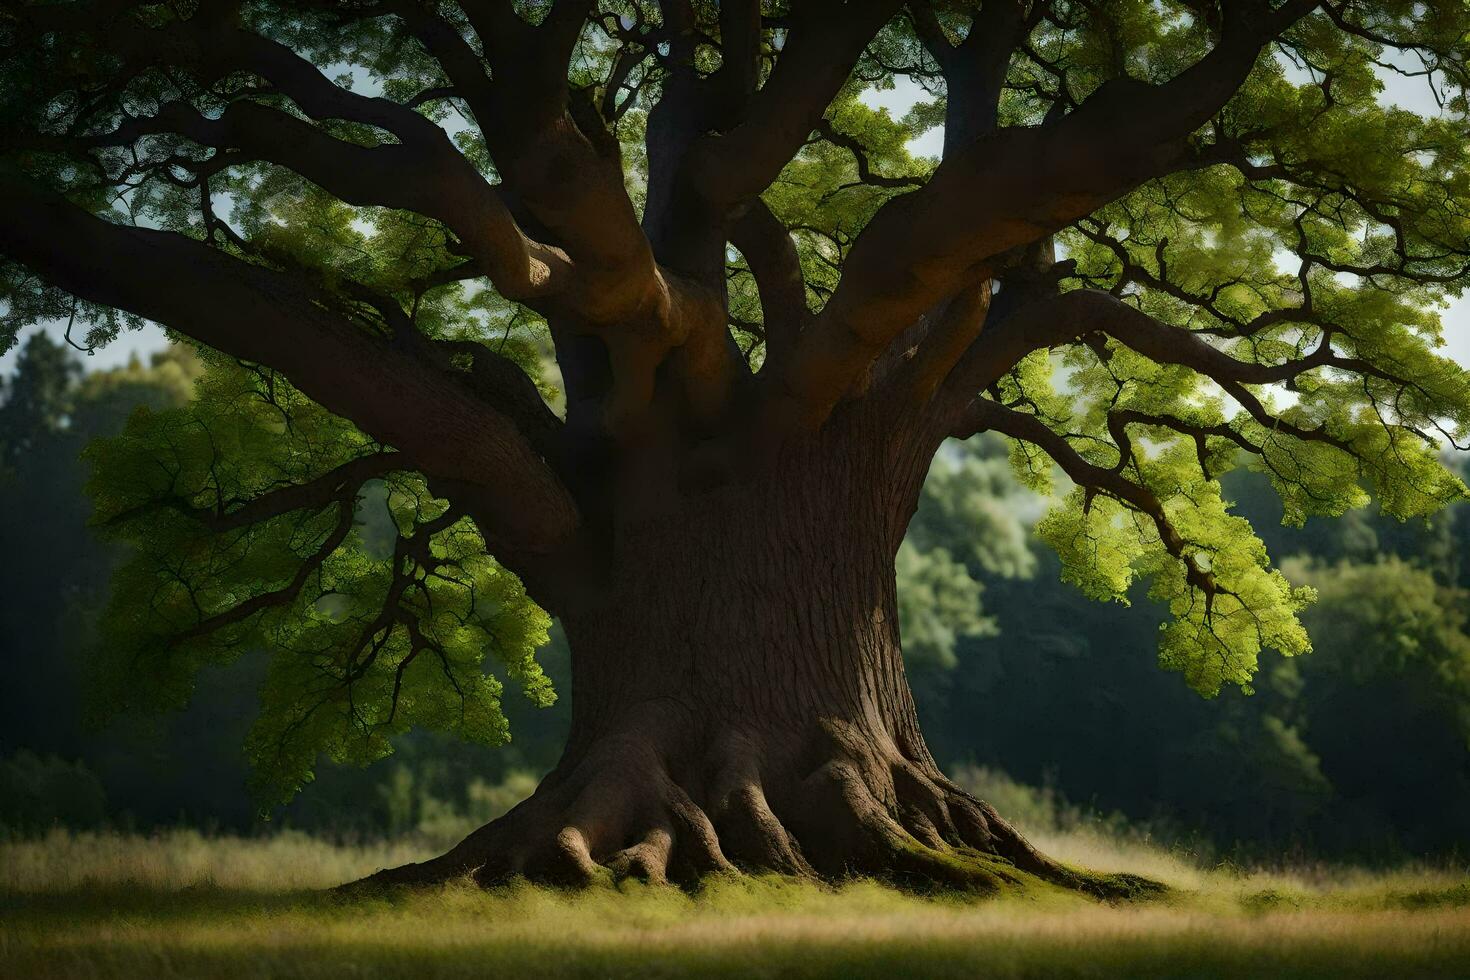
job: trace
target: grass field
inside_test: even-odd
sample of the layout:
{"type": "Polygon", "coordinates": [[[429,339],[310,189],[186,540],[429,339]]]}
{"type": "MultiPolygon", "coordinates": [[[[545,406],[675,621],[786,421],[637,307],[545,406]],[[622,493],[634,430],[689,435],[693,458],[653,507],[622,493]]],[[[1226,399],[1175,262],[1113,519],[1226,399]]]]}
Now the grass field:
{"type": "Polygon", "coordinates": [[[419,893],[347,899],[320,890],[383,866],[423,856],[410,844],[339,847],[290,833],[267,839],[207,838],[185,831],[154,837],[55,833],[39,840],[0,842],[0,977],[175,977],[782,976],[1470,976],[1470,876],[1453,870],[1413,869],[1385,875],[1323,868],[1278,872],[1207,871],[1159,849],[1077,831],[1036,842],[1074,864],[1144,873],[1175,886],[1168,899],[1113,907],[1049,890],[989,899],[911,896],[867,881],[832,890],[776,880],[720,881],[695,894],[638,886],[571,894],[521,886],[486,892],[462,885],[419,893]]]}

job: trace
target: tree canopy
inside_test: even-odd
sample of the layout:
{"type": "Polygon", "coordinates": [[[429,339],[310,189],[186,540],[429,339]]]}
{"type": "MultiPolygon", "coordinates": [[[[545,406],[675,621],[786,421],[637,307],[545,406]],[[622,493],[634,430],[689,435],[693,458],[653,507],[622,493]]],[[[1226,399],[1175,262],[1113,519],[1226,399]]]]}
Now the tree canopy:
{"type": "MultiPolygon", "coordinates": [[[[1203,701],[1150,661],[1156,631],[1168,615],[1135,583],[1131,609],[1095,603],[1059,579],[1056,556],[1026,532],[1046,505],[1011,478],[1002,439],[985,435],[944,449],[933,466],[899,561],[898,591],[905,657],[925,735],[941,767],[1034,833],[1054,819],[1010,798],[995,782],[970,783],[966,764],[981,762],[1075,803],[1143,822],[1155,840],[1183,842],[1245,863],[1288,846],[1295,853],[1374,860],[1451,853],[1463,843],[1462,815],[1470,803],[1470,644],[1464,642],[1470,505],[1459,504],[1428,520],[1399,521],[1365,508],[1299,528],[1279,526],[1282,507],[1264,474],[1237,471],[1226,478],[1227,495],[1258,529],[1290,580],[1316,586],[1321,597],[1302,614],[1316,651],[1305,658],[1263,658],[1253,697],[1228,690],[1203,701]]],[[[257,691],[269,665],[259,656],[202,672],[187,710],[161,718],[121,715],[100,729],[81,723],[91,633],[104,616],[108,577],[128,549],[109,546],[87,532],[82,449],[91,438],[119,433],[136,404],[181,405],[197,372],[176,348],[143,365],[77,374],[44,332],[30,339],[11,377],[0,382],[0,446],[23,447],[0,480],[0,513],[10,518],[8,544],[27,560],[0,568],[0,630],[9,639],[0,709],[0,823],[13,830],[95,826],[99,819],[125,820],[141,829],[187,824],[243,831],[258,827],[240,746],[260,707],[257,691]]],[[[312,786],[271,816],[297,829],[392,835],[417,827],[445,843],[517,802],[555,761],[565,742],[570,698],[547,710],[515,696],[503,703],[514,741],[494,749],[428,730],[395,740],[391,766],[317,766],[312,786]]],[[[536,654],[561,695],[569,690],[566,642],[554,640],[536,654]]],[[[362,508],[363,535],[378,548],[390,543],[386,510],[375,499],[362,508]]],[[[1056,819],[1082,819],[1064,807],[1056,819]]]]}
{"type": "Polygon", "coordinates": [[[1466,9],[1398,0],[1171,0],[1098,4],[1066,0],[516,3],[317,0],[176,3],[70,0],[8,5],[0,16],[0,243],[7,343],[24,324],[61,319],[84,347],[148,318],[210,348],[210,374],[190,406],[138,416],[122,438],[93,449],[98,523],[139,546],[118,582],[110,648],[125,697],[177,701],[200,665],[269,645],[275,665],[254,751],[282,795],[306,778],[316,753],[372,758],[403,725],[428,723],[486,741],[505,738],[499,683],[482,670],[486,652],[536,700],[550,697],[532,655],[551,613],[581,600],[619,526],[671,496],[760,476],[789,446],[835,433],[852,406],[880,406],[921,467],[945,437],[999,432],[1030,487],[1049,490],[1056,468],[1072,485],[1040,526],[1066,577],[1093,598],[1122,600],[1139,577],[1174,616],[1160,634],[1160,660],[1204,694],[1251,682],[1262,648],[1299,654],[1310,644],[1297,617],[1311,591],[1290,585],[1218,484],[1242,460],[1268,474],[1294,523],[1376,502],[1394,517],[1422,515],[1467,491],[1437,456],[1470,426],[1470,378],[1442,354],[1438,306],[1470,278],[1466,9]],[[1426,118],[1380,100],[1383,71],[1421,77],[1443,108],[1426,118]],[[925,93],[901,120],[871,107],[862,95],[902,78],[925,93]],[[394,525],[375,543],[357,523],[375,500],[394,525]],[[915,158],[909,142],[942,125],[942,157],[915,158]],[[122,680],[143,666],[166,681],[147,692],[122,680]]]}

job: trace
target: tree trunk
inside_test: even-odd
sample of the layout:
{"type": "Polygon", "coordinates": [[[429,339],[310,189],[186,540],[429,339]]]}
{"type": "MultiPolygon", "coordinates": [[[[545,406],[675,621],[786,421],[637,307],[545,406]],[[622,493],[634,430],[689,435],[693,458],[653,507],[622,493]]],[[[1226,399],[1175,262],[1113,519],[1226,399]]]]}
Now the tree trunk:
{"type": "Polygon", "coordinates": [[[891,453],[822,452],[819,446],[782,465],[778,477],[709,491],[660,516],[621,528],[609,600],[561,618],[573,653],[573,726],[562,760],[532,797],[437,860],[380,873],[370,882],[430,882],[471,872],[484,884],[519,875],[550,883],[585,884],[606,876],[692,883],[707,873],[746,870],[828,878],[864,873],[903,881],[987,890],[1035,876],[1101,893],[1134,892],[1138,880],[1090,875],[1066,869],[1042,856],[988,807],[942,775],[924,743],[904,671],[898,632],[894,556],[917,497],[924,466],[891,453]]]}

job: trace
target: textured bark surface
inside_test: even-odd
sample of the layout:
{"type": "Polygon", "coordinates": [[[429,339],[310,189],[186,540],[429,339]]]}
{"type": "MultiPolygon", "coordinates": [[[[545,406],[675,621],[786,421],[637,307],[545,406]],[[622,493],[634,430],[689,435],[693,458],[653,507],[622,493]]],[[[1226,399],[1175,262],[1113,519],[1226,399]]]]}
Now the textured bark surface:
{"type": "Polygon", "coordinates": [[[518,875],[552,883],[586,884],[607,876],[691,884],[709,872],[764,871],[829,879],[861,873],[917,884],[992,890],[1033,876],[1110,895],[1144,887],[1138,880],[1095,878],[1063,868],[1038,853],[989,807],[943,776],[923,741],[903,666],[898,633],[894,556],[922,480],[923,464],[888,452],[913,440],[839,440],[789,455],[774,478],[708,492],[670,512],[619,529],[615,577],[607,602],[562,617],[573,654],[573,727],[563,759],[532,797],[437,860],[382,873],[371,880],[383,883],[436,881],[470,872],[487,885],[518,875]]]}
{"type": "MultiPolygon", "coordinates": [[[[159,322],[227,356],[268,368],[402,457],[383,465],[419,474],[477,525],[490,552],[566,625],[574,651],[575,728],[564,760],[533,798],[438,861],[382,874],[380,881],[435,880],[467,871],[580,882],[607,873],[683,879],[730,866],[832,876],[855,870],[987,886],[1026,873],[1099,890],[1133,887],[1061,870],[941,776],[922,741],[900,662],[892,562],[928,459],[945,435],[1001,432],[1049,456],[1087,496],[1111,499],[1152,530],[1209,611],[1222,588],[1133,451],[1163,431],[1197,446],[1201,479],[1212,481],[1210,444],[1264,455],[1252,430],[1331,448],[1371,467],[1366,436],[1277,414],[1253,387],[1295,384],[1323,367],[1358,381],[1390,444],[1464,415],[1455,381],[1406,378],[1395,347],[1371,355],[1309,286],[1332,271],[1420,286],[1463,282],[1465,250],[1441,240],[1460,219],[1429,200],[1455,196],[1460,171],[1415,176],[1442,191],[1402,201],[1402,175],[1344,182],[1337,167],[1301,158],[1299,127],[1363,109],[1333,97],[1308,121],[1297,98],[1275,103],[1276,79],[1228,105],[1277,42],[1298,54],[1384,44],[1442,66],[1461,63],[1436,13],[1444,3],[1375,27],[1369,13],[1317,0],[1201,1],[1167,44],[1116,26],[1106,4],[868,0],[805,0],[774,18],[755,0],[637,4],[633,20],[592,0],[542,2],[534,24],[509,3],[182,4],[7,2],[0,19],[7,131],[0,150],[0,255],[26,269],[10,313],[17,323],[60,317],[62,297],[32,291],[32,278],[87,302],[159,322]],[[1214,304],[1241,280],[1170,279],[1167,236],[1129,218],[1124,239],[1088,217],[1152,181],[1217,166],[1233,168],[1249,192],[1285,202],[1342,198],[1312,216],[1349,232],[1395,219],[1392,255],[1365,238],[1364,267],[1317,255],[1299,220],[1299,286],[1253,290],[1267,308],[1244,323],[1214,304]],[[346,239],[298,258],[216,213],[217,190],[246,166],[287,170],[348,206],[414,213],[437,232],[379,276],[346,239]],[[1123,404],[1125,375],[1104,421],[1059,420],[997,385],[1030,354],[1067,346],[1106,361],[1112,343],[1226,393],[1251,421],[1204,425],[1187,397],[1167,412],[1123,404]],[[924,49],[919,61],[881,71],[944,77],[944,154],[932,172],[902,178],[834,110],[868,51],[924,49]],[[446,332],[428,292],[461,281],[486,286],[545,321],[555,345],[567,414],[557,418],[505,347],[446,332]],[[818,139],[851,156],[869,207],[774,209],[761,196],[818,139]],[[329,51],[337,64],[397,66],[432,86],[403,101],[339,86],[315,60],[329,51]],[[1123,268],[1109,288],[1057,254],[1055,236],[1071,228],[1116,254],[1123,268]],[[423,106],[448,100],[479,136],[497,179],[487,183],[482,152],[468,155],[423,106]],[[162,210],[143,228],[99,209],[135,195],[162,210]],[[731,304],[732,245],[746,264],[760,302],[731,304]],[[1187,318],[1154,319],[1133,291],[1157,291],[1187,318]],[[1021,94],[1028,119],[1001,124],[1005,92],[1021,94]],[[1396,427],[1377,407],[1402,404],[1424,422],[1396,427]],[[1026,64],[1060,44],[1040,86],[1026,64]],[[648,125],[618,126],[635,106],[648,125]]],[[[220,494],[208,525],[337,507],[340,528],[286,589],[255,594],[199,623],[206,633],[294,597],[350,530],[350,503],[382,459],[264,490],[231,518],[220,494]]],[[[375,623],[417,631],[418,613],[392,588],[375,623]]],[[[375,637],[370,630],[342,658],[345,690],[375,637]]],[[[159,502],[198,515],[205,495],[170,491],[159,502]]],[[[274,180],[260,184],[261,206],[286,199],[274,180]]]]}

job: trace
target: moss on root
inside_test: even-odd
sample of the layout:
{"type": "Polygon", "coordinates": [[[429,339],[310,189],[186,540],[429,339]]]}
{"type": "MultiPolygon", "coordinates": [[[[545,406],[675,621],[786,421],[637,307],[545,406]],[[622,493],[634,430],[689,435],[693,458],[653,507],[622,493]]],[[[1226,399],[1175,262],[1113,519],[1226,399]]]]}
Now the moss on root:
{"type": "MultiPolygon", "coordinates": [[[[870,883],[919,897],[1066,899],[1071,898],[1098,900],[1110,903],[1150,901],[1169,897],[1171,889],[1161,882],[1129,873],[1106,873],[1059,865],[1045,875],[1024,870],[1003,858],[968,849],[939,851],[915,842],[893,857],[890,870],[880,873],[852,873],[834,879],[757,870],[729,870],[683,880],[653,880],[617,874],[602,866],[590,880],[574,883],[533,882],[518,875],[484,887],[497,892],[508,888],[543,887],[574,894],[607,890],[623,892],[665,888],[693,895],[783,886],[804,890],[834,891],[870,883]]],[[[410,886],[357,883],[338,890],[362,895],[365,891],[399,890],[410,886]]]]}

